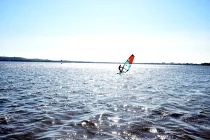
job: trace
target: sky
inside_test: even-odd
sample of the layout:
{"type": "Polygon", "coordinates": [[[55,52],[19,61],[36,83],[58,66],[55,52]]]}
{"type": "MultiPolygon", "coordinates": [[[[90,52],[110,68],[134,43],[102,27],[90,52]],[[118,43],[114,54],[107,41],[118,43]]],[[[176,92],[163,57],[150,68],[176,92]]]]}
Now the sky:
{"type": "Polygon", "coordinates": [[[13,56],[29,58],[36,58],[58,60],[99,61],[105,61],[124,62],[132,54],[136,55],[134,62],[154,62],[197,63],[210,62],[210,0],[0,0],[0,56],[13,56]]]}

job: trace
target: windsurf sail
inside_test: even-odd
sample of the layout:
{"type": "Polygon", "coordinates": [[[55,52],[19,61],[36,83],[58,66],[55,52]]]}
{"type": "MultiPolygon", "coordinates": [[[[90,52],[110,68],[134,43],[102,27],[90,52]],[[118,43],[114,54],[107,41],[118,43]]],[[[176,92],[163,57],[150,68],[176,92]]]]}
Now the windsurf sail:
{"type": "Polygon", "coordinates": [[[125,73],[129,71],[131,67],[132,62],[133,63],[135,55],[134,57],[133,53],[126,61],[123,66],[120,65],[119,67],[120,73],[125,73]]]}

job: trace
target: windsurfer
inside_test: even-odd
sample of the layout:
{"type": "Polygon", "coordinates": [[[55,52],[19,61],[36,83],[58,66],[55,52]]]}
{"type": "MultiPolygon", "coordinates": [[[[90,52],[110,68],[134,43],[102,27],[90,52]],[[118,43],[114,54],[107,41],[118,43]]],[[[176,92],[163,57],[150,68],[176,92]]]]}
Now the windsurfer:
{"type": "Polygon", "coordinates": [[[119,65],[118,70],[119,68],[119,73],[116,74],[120,74],[128,72],[131,66],[131,65],[133,62],[135,56],[132,54],[126,61],[123,65],[124,66],[119,65]]]}
{"type": "Polygon", "coordinates": [[[123,66],[122,68],[120,64],[119,67],[120,68],[118,68],[120,72],[121,74],[123,70],[123,66]]]}

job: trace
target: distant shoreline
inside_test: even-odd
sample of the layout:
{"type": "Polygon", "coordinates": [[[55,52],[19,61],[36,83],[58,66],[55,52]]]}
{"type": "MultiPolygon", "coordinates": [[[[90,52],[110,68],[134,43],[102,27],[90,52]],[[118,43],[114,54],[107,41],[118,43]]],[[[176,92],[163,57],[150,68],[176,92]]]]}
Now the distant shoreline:
{"type": "MultiPolygon", "coordinates": [[[[77,61],[61,60],[63,61],[59,60],[55,60],[43,59],[31,59],[20,57],[4,57],[0,56],[0,61],[4,61],[17,62],[48,62],[63,63],[94,63],[109,64],[121,64],[125,62],[102,62],[86,61],[77,61]]],[[[135,64],[146,64],[161,65],[197,65],[210,66],[210,63],[203,63],[199,64],[189,63],[166,63],[162,62],[164,63],[132,63],[135,64]]]]}

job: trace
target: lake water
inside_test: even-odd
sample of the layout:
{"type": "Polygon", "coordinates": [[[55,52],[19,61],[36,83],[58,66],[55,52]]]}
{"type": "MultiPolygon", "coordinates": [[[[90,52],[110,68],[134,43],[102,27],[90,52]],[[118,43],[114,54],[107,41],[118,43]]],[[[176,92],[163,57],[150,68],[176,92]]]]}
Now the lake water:
{"type": "Polygon", "coordinates": [[[201,140],[206,139],[210,139],[210,67],[202,66],[164,65],[140,65],[134,64],[128,73],[121,75],[116,74],[118,71],[118,64],[97,64],[49,63],[0,62],[0,139],[55,139],[60,140],[83,139],[104,139],[109,140],[120,139],[197,139],[201,140]]]}

